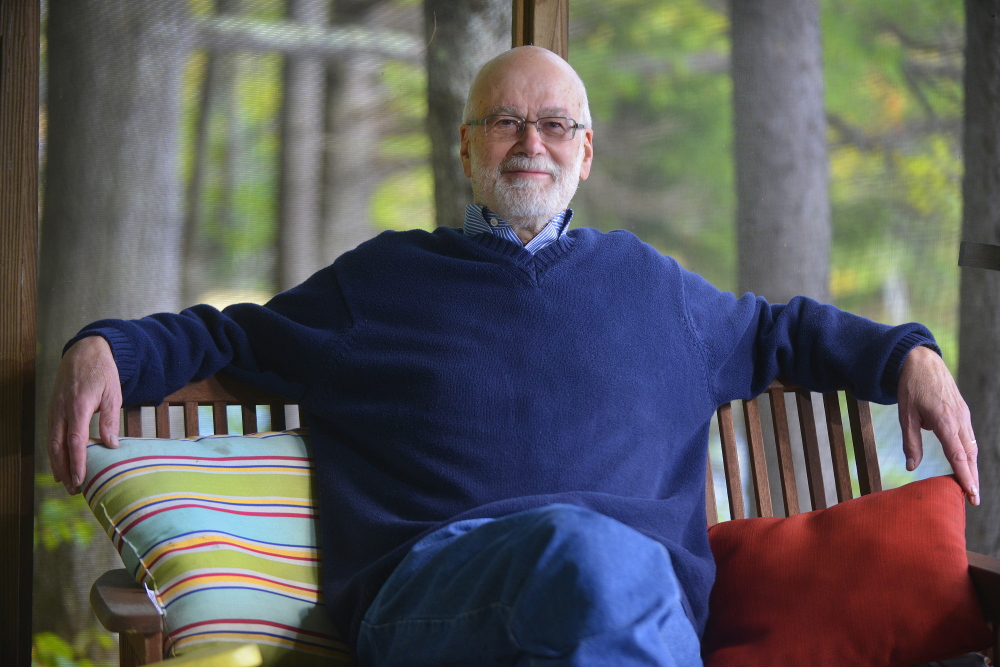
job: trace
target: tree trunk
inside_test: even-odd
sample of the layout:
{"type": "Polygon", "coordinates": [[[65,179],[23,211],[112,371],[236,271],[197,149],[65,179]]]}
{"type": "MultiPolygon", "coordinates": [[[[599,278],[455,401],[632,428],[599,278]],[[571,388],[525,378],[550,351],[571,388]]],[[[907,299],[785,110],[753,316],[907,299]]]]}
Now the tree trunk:
{"type": "MultiPolygon", "coordinates": [[[[959,385],[971,411],[974,430],[979,444],[979,462],[982,506],[969,510],[967,533],[969,549],[1000,556],[1000,520],[996,517],[1000,503],[1000,383],[1000,271],[966,268],[961,271],[959,351],[959,385]]],[[[1000,245],[1000,0],[966,0],[965,100],[963,199],[963,241],[1000,245]]]]}
{"type": "MultiPolygon", "coordinates": [[[[734,114],[734,145],[737,197],[738,291],[751,291],[773,302],[786,302],[800,293],[822,301],[828,300],[829,260],[831,238],[826,130],[823,94],[822,50],[818,0],[731,0],[730,5],[732,39],[731,56],[734,114]]],[[[803,460],[794,461],[802,507],[809,506],[803,460]]],[[[772,489],[780,488],[777,461],[769,449],[768,469],[772,489]]],[[[827,492],[828,502],[834,502],[832,487],[827,492]]],[[[792,424],[792,438],[798,439],[798,429],[792,424]]],[[[801,460],[802,447],[792,447],[801,460]]],[[[772,429],[768,419],[764,431],[772,429]]]]}
{"type": "Polygon", "coordinates": [[[428,79],[428,129],[432,146],[436,218],[438,226],[462,227],[465,205],[473,202],[471,186],[463,171],[459,154],[459,127],[463,121],[462,114],[469,88],[477,71],[487,61],[510,47],[511,3],[507,0],[471,0],[459,3],[448,0],[424,0],[425,31],[429,45],[426,52],[428,79]]]}
{"type": "MultiPolygon", "coordinates": [[[[277,280],[278,289],[284,290],[299,284],[322,266],[318,248],[319,232],[320,181],[322,164],[323,128],[322,100],[325,66],[320,58],[303,56],[286,56],[283,100],[281,116],[282,130],[279,198],[277,280]]],[[[323,0],[286,0],[288,18],[301,24],[321,26],[327,22],[327,3],[323,0]]]]}
{"type": "MultiPolygon", "coordinates": [[[[138,317],[153,311],[177,309],[180,283],[182,215],[178,157],[180,83],[191,25],[182,0],[50,0],[48,19],[48,123],[44,210],[41,232],[39,294],[38,471],[49,471],[44,442],[48,396],[63,344],[83,325],[101,317],[138,317]]],[[[54,552],[36,551],[35,631],[52,629],[71,637],[91,621],[86,595],[95,576],[118,560],[106,540],[96,539],[88,549],[67,545],[54,552]]]]}
{"type": "Polygon", "coordinates": [[[752,291],[774,302],[784,302],[799,293],[827,301],[831,230],[828,191],[828,168],[823,91],[822,53],[818,0],[757,0],[753,2],[731,1],[732,67],[735,130],[734,137],[737,192],[738,282],[740,291],[752,291]]]}
{"type": "MultiPolygon", "coordinates": [[[[375,165],[384,122],[379,108],[385,99],[385,91],[381,83],[383,60],[379,55],[369,52],[356,52],[329,63],[326,82],[326,142],[323,190],[322,261],[329,264],[341,254],[374,236],[376,231],[370,219],[369,203],[381,176],[375,165]]],[[[337,27],[363,27],[373,31],[378,25],[376,9],[384,3],[379,0],[336,0],[334,4],[334,19],[337,27]]]]}

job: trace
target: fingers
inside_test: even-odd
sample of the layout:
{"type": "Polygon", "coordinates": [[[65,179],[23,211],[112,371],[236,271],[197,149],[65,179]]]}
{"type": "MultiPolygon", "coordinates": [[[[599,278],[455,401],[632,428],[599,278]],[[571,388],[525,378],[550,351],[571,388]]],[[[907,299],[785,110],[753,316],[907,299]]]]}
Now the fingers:
{"type": "Polygon", "coordinates": [[[973,505],[980,505],[980,500],[979,489],[980,489],[978,465],[978,444],[976,440],[972,439],[966,445],[966,450],[969,456],[969,466],[972,479],[972,488],[970,489],[971,501],[973,505]]]}
{"type": "Polygon", "coordinates": [[[971,418],[967,407],[963,400],[964,412],[964,416],[959,433],[959,437],[963,451],[965,452],[970,478],[971,485],[968,491],[972,505],[978,505],[980,500],[979,495],[978,447],[978,444],[971,423],[971,418]]]}
{"type": "Polygon", "coordinates": [[[65,422],[50,410],[48,439],[47,438],[50,467],[55,482],[59,483],[70,479],[68,472],[65,445],[65,422]]]}
{"type": "Polygon", "coordinates": [[[69,460],[67,464],[70,475],[68,492],[77,493],[86,475],[86,449],[90,435],[90,417],[94,414],[94,410],[81,405],[75,405],[72,419],[67,428],[67,456],[69,460]]]}
{"type": "Polygon", "coordinates": [[[122,402],[120,387],[115,386],[110,388],[114,391],[106,391],[102,397],[100,408],[99,432],[101,440],[109,447],[118,448],[118,436],[121,406],[122,402]]]}
{"type": "Polygon", "coordinates": [[[69,409],[70,413],[68,419],[62,405],[58,403],[50,412],[50,429],[48,447],[51,471],[56,482],[61,482],[70,494],[76,493],[85,475],[86,445],[89,438],[89,421],[91,412],[69,409]]]}
{"type": "MultiPolygon", "coordinates": [[[[50,416],[49,444],[48,445],[50,464],[55,481],[63,483],[68,493],[73,494],[78,493],[86,475],[86,460],[87,446],[90,440],[90,418],[97,410],[82,400],[78,400],[66,408],[57,407],[54,415],[50,416]],[[69,418],[63,416],[68,412],[69,418]]],[[[101,440],[110,447],[114,448],[118,447],[119,416],[121,405],[120,391],[106,395],[99,406],[100,416],[98,423],[101,440]]]]}
{"type": "Polygon", "coordinates": [[[979,505],[978,447],[971,423],[971,416],[967,405],[956,387],[952,385],[952,395],[948,403],[953,407],[943,418],[938,421],[933,430],[941,442],[946,457],[951,464],[956,477],[973,505],[979,505]]]}
{"type": "Polygon", "coordinates": [[[973,505],[980,504],[978,471],[975,455],[970,455],[970,448],[975,451],[976,445],[974,440],[966,445],[959,445],[945,448],[947,457],[952,466],[955,476],[973,505]]]}
{"type": "Polygon", "coordinates": [[[55,481],[63,483],[69,493],[77,493],[86,475],[86,449],[89,438],[91,416],[101,411],[99,426],[101,437],[109,446],[116,446],[120,407],[122,402],[120,385],[114,360],[107,342],[101,337],[89,337],[78,342],[65,353],[57,372],[49,412],[49,436],[48,447],[51,467],[55,481]]]}
{"type": "Polygon", "coordinates": [[[905,463],[907,471],[912,472],[916,470],[922,461],[923,452],[922,449],[922,437],[919,433],[913,436],[916,440],[916,444],[912,444],[909,448],[904,445],[904,454],[906,454],[906,459],[905,463]]]}
{"type": "Polygon", "coordinates": [[[898,411],[903,443],[903,450],[906,460],[906,467],[907,471],[913,471],[919,466],[923,456],[922,427],[919,415],[915,410],[909,394],[901,392],[899,398],[898,411]]]}
{"type": "MultiPolygon", "coordinates": [[[[978,505],[980,501],[979,492],[978,457],[978,447],[972,429],[967,408],[957,411],[957,415],[951,419],[943,419],[934,426],[933,431],[941,443],[943,452],[951,465],[956,478],[966,494],[971,504],[978,505]]],[[[961,401],[961,407],[966,405],[961,401]]]]}
{"type": "Polygon", "coordinates": [[[939,434],[945,454],[951,464],[957,479],[965,491],[971,504],[976,505],[980,504],[979,487],[978,458],[978,447],[970,422],[967,418],[961,424],[957,433],[950,436],[948,442],[939,434]]]}

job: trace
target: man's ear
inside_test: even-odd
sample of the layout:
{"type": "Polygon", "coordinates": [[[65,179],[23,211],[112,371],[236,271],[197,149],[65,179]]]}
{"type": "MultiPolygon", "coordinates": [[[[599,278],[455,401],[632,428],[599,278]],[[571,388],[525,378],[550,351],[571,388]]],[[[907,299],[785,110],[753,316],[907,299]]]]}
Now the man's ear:
{"type": "Polygon", "coordinates": [[[587,180],[591,169],[594,154],[593,145],[593,129],[587,128],[584,132],[584,144],[583,148],[584,154],[580,172],[580,180],[587,180]]]}
{"type": "Polygon", "coordinates": [[[469,145],[470,139],[469,130],[469,126],[463,123],[460,127],[460,152],[464,173],[467,178],[471,178],[472,173],[471,168],[471,160],[469,152],[469,145]]]}

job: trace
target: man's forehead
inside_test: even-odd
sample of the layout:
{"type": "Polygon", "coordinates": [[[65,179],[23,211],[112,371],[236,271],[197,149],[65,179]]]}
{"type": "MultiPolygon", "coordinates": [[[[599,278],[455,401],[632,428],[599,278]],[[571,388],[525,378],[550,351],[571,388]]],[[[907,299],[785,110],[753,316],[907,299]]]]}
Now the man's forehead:
{"type": "Polygon", "coordinates": [[[484,111],[495,113],[509,113],[522,116],[526,113],[552,115],[577,114],[582,102],[580,91],[573,81],[565,77],[533,77],[523,72],[512,72],[495,78],[479,88],[477,106],[484,111]]]}
{"type": "Polygon", "coordinates": [[[550,106],[543,106],[535,108],[528,108],[516,103],[502,103],[492,106],[486,110],[488,115],[512,115],[526,118],[529,113],[535,114],[539,117],[566,116],[571,113],[569,107],[556,105],[550,106]]]}

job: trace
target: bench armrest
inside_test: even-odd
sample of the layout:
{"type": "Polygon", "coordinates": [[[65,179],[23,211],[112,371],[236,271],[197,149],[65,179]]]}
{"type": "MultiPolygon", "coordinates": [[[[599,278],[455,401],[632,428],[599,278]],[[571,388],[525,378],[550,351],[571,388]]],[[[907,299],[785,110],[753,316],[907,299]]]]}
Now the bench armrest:
{"type": "Polygon", "coordinates": [[[163,632],[162,616],[147,595],[145,588],[136,582],[124,568],[106,572],[98,578],[91,588],[90,601],[93,609],[102,625],[109,631],[120,633],[130,632],[145,635],[163,632]]]}
{"type": "Polygon", "coordinates": [[[161,661],[163,657],[163,627],[162,618],[157,608],[149,598],[145,588],[136,582],[125,569],[107,571],[93,584],[90,594],[91,605],[98,619],[107,630],[119,633],[120,667],[135,667],[161,661]]]}
{"type": "Polygon", "coordinates": [[[969,569],[969,574],[977,593],[984,615],[991,625],[993,636],[993,648],[986,653],[995,660],[1000,650],[1000,559],[970,551],[968,551],[969,569]]]}
{"type": "Polygon", "coordinates": [[[969,565],[969,573],[980,601],[981,606],[987,619],[995,624],[1000,623],[1000,559],[969,551],[968,555],[969,565]]]}

